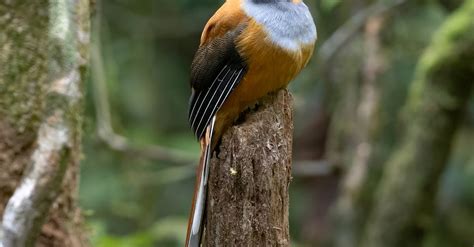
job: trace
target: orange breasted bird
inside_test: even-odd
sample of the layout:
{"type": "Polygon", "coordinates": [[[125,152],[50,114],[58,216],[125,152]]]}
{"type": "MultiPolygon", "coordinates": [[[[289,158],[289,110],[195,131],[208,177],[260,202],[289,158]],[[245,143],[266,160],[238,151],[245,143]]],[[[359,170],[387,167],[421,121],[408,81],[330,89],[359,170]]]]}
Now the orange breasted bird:
{"type": "Polygon", "coordinates": [[[286,87],[291,80],[306,66],[313,52],[317,36],[316,26],[308,9],[302,0],[227,0],[210,19],[206,25],[202,34],[200,45],[191,66],[191,78],[192,94],[190,98],[189,113],[189,121],[193,130],[201,145],[201,157],[197,171],[196,184],[187,233],[186,246],[193,247],[199,247],[204,226],[204,217],[210,159],[213,150],[224,131],[235,121],[244,110],[255,103],[260,99],[270,93],[286,87]]]}

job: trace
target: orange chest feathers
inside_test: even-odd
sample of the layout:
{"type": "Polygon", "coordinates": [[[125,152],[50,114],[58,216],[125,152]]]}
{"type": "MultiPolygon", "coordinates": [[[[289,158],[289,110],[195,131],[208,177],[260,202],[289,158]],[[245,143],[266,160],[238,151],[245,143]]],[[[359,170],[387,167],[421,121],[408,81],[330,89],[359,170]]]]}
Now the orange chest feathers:
{"type": "MultiPolygon", "coordinates": [[[[242,32],[236,40],[235,44],[239,53],[246,62],[249,70],[243,82],[258,81],[257,79],[262,79],[262,83],[269,84],[268,88],[272,87],[277,89],[283,87],[299,73],[305,66],[313,53],[314,43],[304,45],[302,44],[299,49],[286,49],[273,42],[265,26],[246,13],[243,8],[244,6],[243,0],[227,0],[224,4],[209,21],[201,38],[201,45],[211,39],[222,36],[227,32],[240,27],[244,27],[242,32]]],[[[293,4],[299,4],[302,0],[293,0],[293,4]]]]}
{"type": "Polygon", "coordinates": [[[252,90],[258,94],[264,94],[285,87],[307,64],[313,52],[313,45],[302,45],[300,49],[296,50],[288,50],[278,46],[271,41],[269,36],[262,25],[251,19],[250,19],[247,27],[239,37],[237,45],[239,51],[247,63],[249,69],[245,78],[242,84],[246,83],[247,90],[252,90]],[[265,91],[261,93],[258,91],[265,91]]]}
{"type": "MultiPolygon", "coordinates": [[[[235,47],[239,54],[245,62],[247,66],[247,72],[233,92],[229,96],[221,108],[217,113],[216,131],[216,136],[220,136],[220,132],[233,122],[238,115],[249,106],[268,94],[282,88],[286,87],[291,80],[295,78],[298,74],[307,64],[313,52],[316,33],[314,33],[314,39],[310,34],[310,39],[302,39],[303,42],[291,42],[290,46],[285,47],[277,42],[270,32],[271,28],[260,20],[258,15],[261,13],[258,8],[254,9],[245,5],[247,0],[227,0],[224,4],[209,21],[201,38],[201,45],[205,45],[211,39],[225,35],[228,32],[235,29],[242,28],[241,32],[235,40],[235,47]],[[255,19],[252,15],[251,11],[255,11],[255,19]]],[[[310,19],[312,25],[314,25],[313,21],[308,12],[303,17],[310,19]]],[[[302,2],[299,0],[295,0],[290,3],[296,5],[302,2]]]]}

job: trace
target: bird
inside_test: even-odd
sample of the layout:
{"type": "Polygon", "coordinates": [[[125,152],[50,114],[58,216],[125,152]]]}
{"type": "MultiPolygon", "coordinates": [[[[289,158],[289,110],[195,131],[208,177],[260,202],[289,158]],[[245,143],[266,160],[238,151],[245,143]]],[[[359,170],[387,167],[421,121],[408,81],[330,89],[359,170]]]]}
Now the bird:
{"type": "Polygon", "coordinates": [[[206,203],[207,186],[211,156],[224,131],[231,126],[245,110],[267,95],[284,88],[293,80],[308,63],[313,53],[317,37],[317,31],[315,22],[306,4],[301,0],[226,0],[210,19],[205,26],[201,36],[200,44],[191,65],[190,83],[192,92],[189,101],[188,119],[192,129],[201,146],[201,156],[196,173],[196,182],[187,231],[185,246],[190,247],[200,247],[204,224],[204,218],[206,203]]]}

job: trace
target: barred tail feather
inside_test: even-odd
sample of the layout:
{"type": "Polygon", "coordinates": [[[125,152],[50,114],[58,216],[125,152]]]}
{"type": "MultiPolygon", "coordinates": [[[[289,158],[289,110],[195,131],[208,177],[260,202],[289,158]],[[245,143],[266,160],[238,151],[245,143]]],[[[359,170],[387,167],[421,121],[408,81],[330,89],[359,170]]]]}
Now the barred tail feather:
{"type": "Polygon", "coordinates": [[[207,188],[210,166],[210,161],[212,154],[212,145],[211,145],[215,122],[215,115],[207,128],[205,135],[201,140],[201,156],[196,176],[196,182],[190,217],[189,216],[186,243],[186,247],[200,247],[201,239],[204,227],[204,217],[206,205],[207,188]]]}

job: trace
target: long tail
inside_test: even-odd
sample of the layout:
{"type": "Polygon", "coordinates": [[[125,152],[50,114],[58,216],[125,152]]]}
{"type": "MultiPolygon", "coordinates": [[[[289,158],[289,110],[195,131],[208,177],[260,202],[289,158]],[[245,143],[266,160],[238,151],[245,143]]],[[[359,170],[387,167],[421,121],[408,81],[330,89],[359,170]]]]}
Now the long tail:
{"type": "Polygon", "coordinates": [[[212,154],[211,144],[214,130],[215,120],[215,116],[207,128],[204,136],[201,140],[201,156],[196,175],[196,181],[192,205],[188,223],[186,242],[186,247],[199,247],[201,243],[201,239],[204,227],[204,216],[206,204],[207,188],[210,165],[210,161],[212,154]]]}

